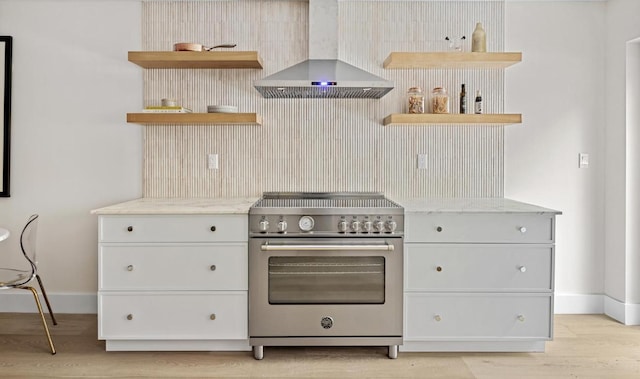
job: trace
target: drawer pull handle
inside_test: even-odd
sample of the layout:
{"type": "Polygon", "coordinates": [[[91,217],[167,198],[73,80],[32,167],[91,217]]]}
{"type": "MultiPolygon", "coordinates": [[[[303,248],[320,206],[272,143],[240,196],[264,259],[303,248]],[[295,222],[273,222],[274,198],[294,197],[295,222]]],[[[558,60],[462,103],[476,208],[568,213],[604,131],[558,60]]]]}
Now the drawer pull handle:
{"type": "Polygon", "coordinates": [[[441,272],[442,271],[442,267],[441,266],[437,266],[436,269],[437,272],[441,272]]]}
{"type": "Polygon", "coordinates": [[[215,271],[216,269],[216,265],[211,265],[210,268],[211,271],[215,271]]]}
{"type": "Polygon", "coordinates": [[[520,272],[525,273],[527,270],[526,266],[519,266],[518,269],[520,272]]]}
{"type": "Polygon", "coordinates": [[[523,226],[518,229],[522,234],[523,232],[523,234],[527,232],[527,228],[523,226]]]}
{"type": "Polygon", "coordinates": [[[210,228],[211,232],[215,232],[216,230],[216,226],[211,226],[210,228]]]}
{"type": "Polygon", "coordinates": [[[131,320],[133,319],[133,315],[131,314],[129,314],[126,316],[127,320],[131,320]]]}
{"type": "Polygon", "coordinates": [[[215,320],[216,318],[216,314],[214,313],[213,312],[210,316],[210,320],[215,320]]]}
{"type": "Polygon", "coordinates": [[[132,265],[128,265],[127,267],[127,271],[132,271],[134,270],[134,266],[132,265]]]}
{"type": "Polygon", "coordinates": [[[435,314],[434,319],[436,322],[440,322],[442,318],[441,317],[440,315],[436,315],[435,314]]]}
{"type": "Polygon", "coordinates": [[[443,228],[440,226],[439,225],[436,229],[437,232],[442,232],[443,228]]]}
{"type": "Polygon", "coordinates": [[[517,318],[520,322],[524,322],[525,320],[525,319],[524,315],[518,315],[517,318]]]}
{"type": "Polygon", "coordinates": [[[128,232],[132,232],[133,230],[133,226],[128,226],[127,229],[128,232]]]}

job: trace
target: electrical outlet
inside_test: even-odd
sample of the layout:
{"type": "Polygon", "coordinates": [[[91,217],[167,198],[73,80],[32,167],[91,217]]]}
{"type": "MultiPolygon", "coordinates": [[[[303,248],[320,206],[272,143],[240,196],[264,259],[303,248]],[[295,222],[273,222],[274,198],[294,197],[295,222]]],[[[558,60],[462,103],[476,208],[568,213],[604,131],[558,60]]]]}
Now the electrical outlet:
{"type": "Polygon", "coordinates": [[[425,154],[418,154],[417,157],[417,168],[420,169],[426,170],[427,168],[427,155],[425,154]]]}
{"type": "Polygon", "coordinates": [[[208,154],[207,159],[207,165],[209,170],[219,169],[218,168],[218,154],[208,154]]]}
{"type": "Polygon", "coordinates": [[[579,153],[579,168],[588,168],[589,166],[589,154],[587,153],[579,153]]]}

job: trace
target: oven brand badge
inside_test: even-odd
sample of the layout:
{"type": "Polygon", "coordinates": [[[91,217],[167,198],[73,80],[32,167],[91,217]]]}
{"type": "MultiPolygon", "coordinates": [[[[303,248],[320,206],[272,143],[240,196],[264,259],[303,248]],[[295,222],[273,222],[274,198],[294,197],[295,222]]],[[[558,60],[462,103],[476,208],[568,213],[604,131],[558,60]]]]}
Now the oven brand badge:
{"type": "Polygon", "coordinates": [[[335,321],[331,318],[333,317],[326,316],[321,318],[321,326],[325,329],[329,329],[333,326],[334,322],[335,321]]]}

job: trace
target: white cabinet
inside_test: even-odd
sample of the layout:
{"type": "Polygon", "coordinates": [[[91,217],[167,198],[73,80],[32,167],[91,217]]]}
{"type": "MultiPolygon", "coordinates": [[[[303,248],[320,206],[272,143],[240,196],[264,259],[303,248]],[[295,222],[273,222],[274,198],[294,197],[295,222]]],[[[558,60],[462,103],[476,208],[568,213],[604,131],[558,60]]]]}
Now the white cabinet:
{"type": "Polygon", "coordinates": [[[406,217],[405,256],[405,326],[403,351],[544,351],[545,341],[553,337],[553,314],[555,213],[515,213],[499,212],[483,213],[473,212],[415,213],[407,212],[406,217]]]}
{"type": "Polygon", "coordinates": [[[415,339],[430,341],[493,341],[523,339],[532,340],[549,339],[551,335],[551,297],[543,294],[515,294],[493,293],[474,294],[464,293],[407,293],[407,331],[415,339]]]}
{"type": "Polygon", "coordinates": [[[248,236],[246,214],[230,214],[226,215],[100,215],[99,220],[99,255],[98,330],[99,338],[106,340],[106,350],[251,350],[248,341],[248,263],[247,246],[248,236]]]}

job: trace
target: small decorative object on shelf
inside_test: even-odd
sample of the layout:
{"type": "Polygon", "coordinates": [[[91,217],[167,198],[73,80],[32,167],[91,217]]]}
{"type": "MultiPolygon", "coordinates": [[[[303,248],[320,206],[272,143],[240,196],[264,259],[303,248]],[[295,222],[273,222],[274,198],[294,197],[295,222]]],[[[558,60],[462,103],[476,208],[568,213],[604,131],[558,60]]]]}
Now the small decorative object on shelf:
{"type": "Polygon", "coordinates": [[[408,91],[407,113],[414,114],[420,114],[425,113],[424,106],[425,105],[424,98],[421,87],[411,87],[408,91]]]}
{"type": "Polygon", "coordinates": [[[483,112],[482,98],[480,90],[478,90],[476,96],[475,100],[474,113],[477,114],[482,114],[483,112]]]}
{"type": "Polygon", "coordinates": [[[449,42],[449,50],[461,52],[463,49],[463,41],[466,40],[466,36],[463,35],[462,37],[445,37],[445,40],[449,42]]]}
{"type": "Polygon", "coordinates": [[[450,113],[449,104],[449,97],[447,91],[442,87],[435,87],[432,92],[432,113],[437,114],[445,114],[450,113]]]}
{"type": "Polygon", "coordinates": [[[478,22],[472,36],[472,52],[486,52],[486,34],[480,22],[478,22]]]}

